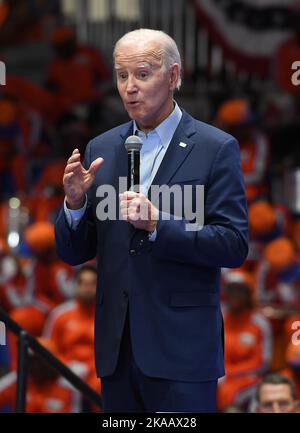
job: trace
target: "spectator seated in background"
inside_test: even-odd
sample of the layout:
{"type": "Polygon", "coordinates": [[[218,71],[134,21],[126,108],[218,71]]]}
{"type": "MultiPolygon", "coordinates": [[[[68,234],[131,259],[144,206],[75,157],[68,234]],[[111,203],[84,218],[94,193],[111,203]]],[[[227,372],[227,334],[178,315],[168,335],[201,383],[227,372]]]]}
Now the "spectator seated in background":
{"type": "MultiPolygon", "coordinates": [[[[68,413],[81,412],[79,392],[72,387],[66,380],[60,377],[58,372],[51,367],[41,357],[30,350],[28,364],[28,378],[26,398],[26,412],[33,413],[68,413]]],[[[0,378],[0,413],[4,406],[10,406],[11,411],[15,411],[15,403],[17,375],[15,370],[0,378]]],[[[55,356],[59,356],[54,343],[44,338],[39,338],[38,341],[55,356]]]]}
{"type": "Polygon", "coordinates": [[[58,0],[29,0],[2,0],[0,7],[0,48],[5,48],[12,45],[17,45],[35,40],[41,39],[46,30],[49,26],[49,22],[53,21],[58,11],[58,0]]]}
{"type": "Polygon", "coordinates": [[[255,272],[258,264],[259,264],[263,257],[263,249],[266,245],[270,241],[284,235],[286,231],[289,219],[289,215],[286,209],[280,205],[274,205],[264,200],[259,200],[250,204],[248,210],[248,215],[250,239],[250,245],[248,257],[244,265],[245,269],[251,272],[255,272]]]}
{"type": "Polygon", "coordinates": [[[239,141],[242,169],[246,186],[247,201],[252,201],[260,197],[266,197],[270,194],[267,182],[267,171],[269,159],[269,142],[266,136],[260,129],[257,123],[257,116],[252,112],[249,102],[243,99],[234,99],[225,101],[218,109],[215,122],[218,127],[233,135],[239,141]]]}
{"type": "Polygon", "coordinates": [[[281,205],[273,204],[263,200],[258,200],[249,205],[249,226],[251,234],[251,238],[264,245],[285,233],[289,220],[288,210],[281,205]]]}
{"type": "Polygon", "coordinates": [[[54,56],[48,65],[47,88],[60,97],[63,97],[70,100],[71,105],[78,103],[92,103],[100,100],[104,89],[106,88],[111,77],[111,72],[105,61],[97,50],[89,46],[78,43],[74,32],[70,27],[62,26],[54,30],[50,36],[50,41],[54,51],[54,56]]]}
{"type": "MultiPolygon", "coordinates": [[[[52,308],[74,295],[74,282],[73,278],[74,274],[72,267],[58,260],[55,251],[54,242],[54,230],[53,225],[47,222],[39,222],[31,225],[25,230],[24,237],[27,244],[33,257],[26,264],[24,270],[25,280],[22,287],[14,286],[11,281],[7,282],[6,287],[7,299],[16,298],[16,291],[20,300],[17,308],[11,309],[10,314],[12,319],[34,336],[38,336],[42,334],[45,321],[52,308]]],[[[13,368],[16,366],[16,350],[15,337],[9,339],[11,355],[11,364],[13,368]]]]}
{"type": "Polygon", "coordinates": [[[50,42],[54,49],[54,57],[50,60],[45,87],[38,86],[23,78],[15,75],[7,75],[5,91],[8,95],[17,97],[26,102],[27,105],[40,112],[43,117],[50,122],[58,121],[60,117],[70,112],[74,112],[81,118],[86,119],[95,116],[94,111],[101,109],[101,101],[104,94],[110,86],[111,73],[109,68],[97,50],[89,46],[83,45],[77,42],[74,31],[71,28],[63,26],[54,30],[50,37],[50,42]]]}
{"type": "Polygon", "coordinates": [[[5,241],[1,238],[0,257],[0,305],[8,314],[15,309],[33,302],[33,295],[31,289],[30,279],[29,276],[31,268],[29,259],[22,258],[10,251],[5,241]]]}
{"type": "Polygon", "coordinates": [[[61,159],[53,160],[46,165],[37,181],[32,186],[30,196],[27,201],[28,206],[33,219],[37,222],[40,221],[49,221],[54,222],[56,218],[61,200],[63,199],[64,195],[60,180],[63,175],[66,161],[64,157],[61,159]]]}
{"type": "MultiPolygon", "coordinates": [[[[300,264],[297,260],[294,246],[292,241],[285,237],[280,237],[267,244],[263,252],[263,259],[258,268],[257,273],[257,290],[258,298],[260,303],[269,304],[288,310],[294,309],[296,313],[300,306],[300,264]]],[[[290,315],[290,310],[286,312],[290,315]]]]}
{"type": "Polygon", "coordinates": [[[299,412],[299,403],[294,382],[287,377],[274,373],[268,375],[258,384],[256,392],[256,411],[262,413],[288,413],[299,412]]]}
{"type": "Polygon", "coordinates": [[[37,113],[29,109],[17,99],[3,95],[0,99],[0,178],[2,187],[1,190],[0,198],[5,198],[15,194],[20,195],[25,193],[27,184],[27,176],[28,162],[30,158],[43,156],[48,150],[43,135],[43,129],[40,117],[37,113]]]}
{"type": "Polygon", "coordinates": [[[98,393],[100,389],[100,380],[97,378],[94,363],[94,314],[96,293],[97,273],[95,267],[88,265],[84,265],[78,271],[76,279],[76,291],[74,300],[64,303],[55,308],[50,314],[45,325],[44,335],[55,343],[59,354],[64,357],[69,366],[79,375],[98,393]]]}
{"type": "Polygon", "coordinates": [[[255,309],[255,289],[253,277],[248,273],[238,269],[236,270],[229,270],[225,275],[225,286],[224,286],[226,302],[224,314],[225,350],[225,377],[218,381],[218,409],[224,411],[229,406],[233,405],[245,408],[248,402],[253,394],[255,385],[259,380],[262,374],[266,372],[270,365],[272,354],[272,336],[270,326],[267,320],[255,309]]]}

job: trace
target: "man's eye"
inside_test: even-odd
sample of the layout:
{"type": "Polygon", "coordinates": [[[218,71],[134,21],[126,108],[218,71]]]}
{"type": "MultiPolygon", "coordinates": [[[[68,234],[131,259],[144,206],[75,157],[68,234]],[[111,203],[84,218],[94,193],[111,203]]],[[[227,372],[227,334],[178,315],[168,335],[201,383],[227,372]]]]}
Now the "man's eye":
{"type": "Polygon", "coordinates": [[[127,74],[125,73],[118,73],[118,78],[122,80],[125,80],[127,78],[127,74]]]}
{"type": "Polygon", "coordinates": [[[140,77],[138,78],[145,79],[149,76],[149,73],[145,71],[140,71],[138,75],[140,77]]]}

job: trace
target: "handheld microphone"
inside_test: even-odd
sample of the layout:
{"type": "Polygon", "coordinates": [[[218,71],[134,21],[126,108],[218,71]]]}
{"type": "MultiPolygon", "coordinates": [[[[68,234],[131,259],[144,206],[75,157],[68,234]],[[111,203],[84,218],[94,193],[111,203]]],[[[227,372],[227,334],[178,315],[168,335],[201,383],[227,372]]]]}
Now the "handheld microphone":
{"type": "Polygon", "coordinates": [[[132,135],[127,138],[124,144],[126,149],[128,153],[128,167],[127,186],[127,190],[132,191],[139,192],[140,178],[140,150],[142,146],[142,141],[138,136],[132,135]]]}

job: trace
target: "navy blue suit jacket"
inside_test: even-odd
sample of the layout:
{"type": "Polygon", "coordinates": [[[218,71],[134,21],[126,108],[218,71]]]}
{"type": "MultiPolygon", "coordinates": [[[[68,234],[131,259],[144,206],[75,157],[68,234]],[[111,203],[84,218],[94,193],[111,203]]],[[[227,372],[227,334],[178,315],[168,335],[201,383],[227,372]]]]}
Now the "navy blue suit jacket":
{"type": "Polygon", "coordinates": [[[77,229],[73,231],[69,228],[62,208],[56,223],[56,240],[58,255],[70,265],[77,265],[97,256],[98,270],[98,283],[96,299],[95,338],[95,357],[98,376],[103,377],[112,374],[116,366],[126,312],[129,305],[132,344],[135,360],[139,367],[146,375],[182,381],[204,381],[216,379],[224,374],[223,359],[223,330],[220,306],[220,267],[239,267],[247,256],[247,210],[237,141],[226,133],[202,122],[195,120],[185,111],[152,184],[205,185],[205,226],[199,231],[185,231],[186,220],[159,220],[157,226],[157,236],[154,242],[149,241],[146,232],[135,229],[125,221],[98,221],[96,215],[96,209],[100,199],[95,196],[98,185],[109,184],[117,189],[119,176],[127,176],[127,154],[123,143],[132,132],[133,123],[129,122],[113,129],[93,139],[87,146],[85,157],[86,167],[100,155],[105,160],[88,195],[88,207],[77,229]],[[180,142],[186,143],[185,147],[179,146],[180,142]]]}

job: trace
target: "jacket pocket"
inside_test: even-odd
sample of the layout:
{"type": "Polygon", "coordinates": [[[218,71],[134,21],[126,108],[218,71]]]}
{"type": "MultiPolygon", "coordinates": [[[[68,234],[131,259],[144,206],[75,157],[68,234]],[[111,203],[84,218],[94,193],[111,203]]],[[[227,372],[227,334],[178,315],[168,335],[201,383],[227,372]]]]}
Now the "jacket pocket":
{"type": "Polygon", "coordinates": [[[170,305],[174,307],[188,307],[203,306],[207,306],[214,307],[219,305],[219,293],[199,292],[177,292],[171,294],[170,305]]]}
{"type": "Polygon", "coordinates": [[[186,185],[194,185],[201,184],[201,180],[198,178],[177,178],[179,179],[172,178],[168,185],[170,186],[175,185],[177,184],[181,186],[186,185]]]}

